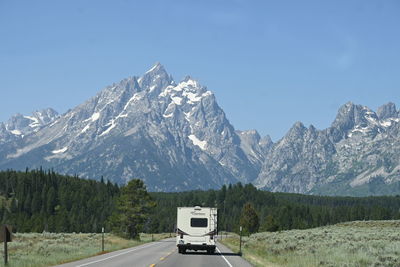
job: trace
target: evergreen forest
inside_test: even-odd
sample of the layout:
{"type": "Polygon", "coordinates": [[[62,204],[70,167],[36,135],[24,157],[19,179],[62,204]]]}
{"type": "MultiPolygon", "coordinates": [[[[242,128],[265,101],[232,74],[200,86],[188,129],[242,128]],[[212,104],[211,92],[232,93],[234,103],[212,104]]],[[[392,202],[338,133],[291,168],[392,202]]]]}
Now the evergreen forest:
{"type": "MultiPolygon", "coordinates": [[[[202,206],[217,207],[219,211],[218,225],[220,231],[238,231],[240,225],[244,224],[245,231],[251,232],[262,231],[273,231],[293,229],[303,229],[338,223],[346,221],[363,220],[383,220],[400,219],[400,196],[362,197],[336,197],[318,196],[284,193],[275,193],[259,190],[250,184],[242,185],[241,183],[225,186],[218,190],[178,192],[169,193],[153,192],[148,195],[143,192],[135,197],[128,197],[136,192],[126,189],[103,179],[96,181],[58,174],[51,170],[46,170],[39,169],[22,172],[10,170],[0,172],[0,223],[12,225],[15,231],[22,232],[100,232],[103,226],[108,232],[115,222],[119,212],[123,211],[124,199],[130,199],[142,203],[140,195],[147,198],[146,216],[137,221],[142,225],[133,229],[151,233],[174,231],[176,218],[176,208],[182,206],[202,206]]],[[[141,188],[140,182],[136,187],[141,188]]]]}

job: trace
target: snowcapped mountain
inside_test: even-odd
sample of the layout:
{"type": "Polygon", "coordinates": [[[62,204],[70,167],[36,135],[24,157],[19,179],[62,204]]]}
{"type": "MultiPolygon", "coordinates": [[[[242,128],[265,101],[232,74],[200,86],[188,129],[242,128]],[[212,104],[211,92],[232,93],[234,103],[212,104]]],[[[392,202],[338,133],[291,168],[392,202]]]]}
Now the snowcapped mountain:
{"type": "Polygon", "coordinates": [[[0,144],[8,141],[21,139],[25,136],[38,131],[45,126],[49,124],[58,118],[58,114],[54,109],[48,108],[43,110],[34,112],[29,116],[25,116],[19,113],[13,116],[5,123],[0,123],[0,144]]]}
{"type": "Polygon", "coordinates": [[[301,193],[359,195],[380,194],[391,194],[400,192],[400,119],[399,113],[393,103],[389,103],[379,108],[377,114],[367,107],[349,102],[340,108],[336,118],[330,127],[324,130],[317,130],[311,125],[308,129],[300,122],[296,123],[284,137],[274,145],[266,157],[260,173],[254,183],[259,187],[274,191],[297,192],[301,193]]]}
{"type": "Polygon", "coordinates": [[[263,138],[255,130],[245,131],[235,131],[216,101],[214,94],[196,80],[188,76],[176,83],[162,65],[158,63],[140,77],[133,76],[106,87],[89,100],[61,115],[51,109],[35,112],[29,116],[18,114],[5,123],[0,123],[0,169],[51,168],[59,172],[94,179],[104,178],[123,184],[133,178],[143,179],[151,191],[179,191],[183,190],[217,188],[227,183],[250,182],[265,190],[317,194],[347,195],[400,194],[400,113],[393,102],[383,105],[375,112],[365,106],[348,103],[342,106],[331,126],[323,130],[297,122],[282,139],[274,144],[268,136],[263,138]]]}
{"type": "Polygon", "coordinates": [[[189,76],[177,84],[159,62],[141,77],[130,77],[105,88],[92,98],[54,120],[37,120],[48,122],[45,126],[31,132],[22,131],[30,125],[26,123],[13,123],[19,127],[6,126],[16,134],[18,129],[24,137],[4,149],[0,149],[0,168],[10,168],[23,169],[27,166],[33,168],[41,166],[50,167],[63,173],[76,174],[83,177],[98,179],[102,176],[113,181],[124,183],[133,178],[142,178],[151,190],[181,190],[199,188],[211,188],[238,181],[249,182],[256,178],[263,159],[261,150],[254,149],[258,156],[254,160],[253,151],[247,150],[241,139],[227,119],[222,109],[218,106],[213,93],[189,76]]]}

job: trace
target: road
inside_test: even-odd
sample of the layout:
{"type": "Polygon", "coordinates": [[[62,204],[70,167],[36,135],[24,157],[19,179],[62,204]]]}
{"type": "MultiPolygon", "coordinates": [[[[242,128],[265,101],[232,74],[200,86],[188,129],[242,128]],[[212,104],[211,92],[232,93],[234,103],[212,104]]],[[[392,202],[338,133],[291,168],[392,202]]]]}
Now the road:
{"type": "Polygon", "coordinates": [[[223,245],[218,242],[216,253],[213,255],[209,255],[201,251],[189,251],[185,254],[179,254],[176,247],[175,238],[171,238],[142,245],[97,256],[82,260],[61,265],[57,267],[143,267],[151,267],[155,266],[159,267],[171,267],[188,266],[192,267],[209,266],[233,267],[234,266],[247,267],[251,266],[249,263],[223,245]]]}

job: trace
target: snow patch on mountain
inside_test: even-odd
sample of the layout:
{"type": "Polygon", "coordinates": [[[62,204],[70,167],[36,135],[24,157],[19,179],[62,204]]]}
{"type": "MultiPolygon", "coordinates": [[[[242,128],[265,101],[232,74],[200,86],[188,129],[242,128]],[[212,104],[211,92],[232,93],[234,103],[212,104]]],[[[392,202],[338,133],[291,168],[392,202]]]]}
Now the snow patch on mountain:
{"type": "Polygon", "coordinates": [[[40,124],[38,118],[37,118],[30,116],[24,116],[24,118],[26,118],[32,121],[33,122],[29,124],[29,127],[34,128],[40,126],[40,124]]]}
{"type": "Polygon", "coordinates": [[[63,153],[67,151],[68,149],[68,147],[64,147],[62,148],[57,150],[53,150],[52,153],[55,154],[63,153]]]}
{"type": "Polygon", "coordinates": [[[95,113],[91,116],[92,123],[93,122],[99,119],[100,117],[100,113],[97,112],[95,113]]]}
{"type": "Polygon", "coordinates": [[[15,135],[22,135],[21,131],[17,130],[11,130],[10,132],[15,135]]]}
{"type": "Polygon", "coordinates": [[[144,73],[147,74],[153,72],[155,70],[161,66],[161,65],[158,61],[154,66],[144,73]]]}
{"type": "Polygon", "coordinates": [[[96,112],[92,114],[88,119],[84,120],[83,121],[83,122],[87,122],[89,121],[93,122],[97,121],[100,117],[100,112],[96,112]]]}
{"type": "Polygon", "coordinates": [[[171,98],[173,102],[177,105],[181,105],[182,104],[182,100],[183,100],[181,97],[173,96],[171,98]]]}
{"type": "Polygon", "coordinates": [[[80,133],[81,134],[85,133],[90,127],[90,124],[89,124],[85,126],[80,133]]]}
{"type": "Polygon", "coordinates": [[[139,100],[143,98],[142,97],[139,93],[135,93],[128,101],[125,105],[123,109],[123,111],[125,111],[131,103],[139,100]]]}
{"type": "Polygon", "coordinates": [[[113,119],[108,123],[107,122],[106,126],[110,125],[105,131],[100,134],[100,136],[103,136],[109,133],[112,129],[116,127],[116,124],[114,119],[113,119]]]}
{"type": "Polygon", "coordinates": [[[164,113],[163,116],[165,118],[169,118],[173,117],[173,113],[172,113],[165,115],[164,113]]]}
{"type": "Polygon", "coordinates": [[[202,141],[196,137],[196,136],[192,134],[193,135],[189,135],[188,138],[192,141],[194,145],[199,147],[200,149],[205,150],[206,150],[207,143],[206,141],[202,141]]]}

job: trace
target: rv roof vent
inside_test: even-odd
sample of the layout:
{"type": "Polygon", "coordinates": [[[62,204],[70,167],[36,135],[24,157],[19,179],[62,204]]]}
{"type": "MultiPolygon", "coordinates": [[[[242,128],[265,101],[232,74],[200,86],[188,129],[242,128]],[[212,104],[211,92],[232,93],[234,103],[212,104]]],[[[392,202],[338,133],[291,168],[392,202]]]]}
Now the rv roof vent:
{"type": "Polygon", "coordinates": [[[201,207],[199,206],[195,206],[194,209],[197,210],[201,210],[201,207]]]}

